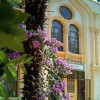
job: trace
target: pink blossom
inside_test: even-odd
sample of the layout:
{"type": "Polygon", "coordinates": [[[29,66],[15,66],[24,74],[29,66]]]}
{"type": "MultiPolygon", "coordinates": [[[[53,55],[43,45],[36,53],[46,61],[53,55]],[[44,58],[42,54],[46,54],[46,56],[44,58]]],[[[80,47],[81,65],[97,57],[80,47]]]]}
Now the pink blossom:
{"type": "Polygon", "coordinates": [[[59,69],[65,73],[71,74],[72,72],[71,73],[72,66],[68,64],[66,60],[64,60],[60,57],[58,57],[55,61],[56,65],[56,69],[55,70],[58,68],[61,68],[59,69]]]}
{"type": "Polygon", "coordinates": [[[51,93],[51,91],[48,87],[47,92],[50,93],[51,93]]]}
{"type": "Polygon", "coordinates": [[[46,96],[43,92],[37,100],[44,100],[46,96]]]}
{"type": "Polygon", "coordinates": [[[70,100],[70,95],[71,94],[67,93],[65,95],[61,93],[60,94],[61,100],[70,100]]]}
{"type": "Polygon", "coordinates": [[[14,68],[17,72],[18,69],[18,65],[15,65],[14,68]]]}
{"type": "Polygon", "coordinates": [[[59,41],[56,42],[57,46],[57,47],[64,46],[62,45],[64,44],[59,41]]]}
{"type": "Polygon", "coordinates": [[[13,52],[9,54],[8,53],[8,57],[11,59],[15,59],[19,57],[20,55],[20,53],[16,51],[17,52],[13,52]]]}
{"type": "Polygon", "coordinates": [[[47,36],[47,32],[46,34],[45,30],[39,30],[39,29],[36,31],[40,33],[40,37],[43,38],[47,36]]]}
{"type": "Polygon", "coordinates": [[[59,65],[61,65],[63,60],[61,57],[58,57],[56,60],[56,64],[59,65]]]}
{"type": "Polygon", "coordinates": [[[32,37],[33,36],[34,36],[32,32],[28,32],[27,35],[28,38],[32,37]]]}
{"type": "Polygon", "coordinates": [[[58,50],[58,49],[59,48],[55,47],[52,46],[51,48],[55,55],[56,53],[57,55],[58,50]]]}
{"type": "Polygon", "coordinates": [[[45,42],[47,46],[51,46],[51,40],[46,40],[45,42]]]}
{"type": "Polygon", "coordinates": [[[37,41],[32,41],[34,48],[35,48],[39,47],[40,43],[37,41]]]}
{"type": "Polygon", "coordinates": [[[57,47],[63,46],[63,43],[62,43],[55,38],[53,38],[51,39],[52,43],[52,46],[56,46],[57,47]]]}
{"type": "Polygon", "coordinates": [[[50,60],[46,60],[46,65],[52,67],[53,65],[53,64],[50,60]]]}
{"type": "Polygon", "coordinates": [[[38,34],[39,33],[34,33],[33,36],[37,36],[38,34]]]}
{"type": "Polygon", "coordinates": [[[60,81],[57,80],[55,83],[54,85],[53,83],[52,90],[53,90],[57,93],[60,93],[65,89],[66,85],[65,81],[60,82],[60,81]]]}

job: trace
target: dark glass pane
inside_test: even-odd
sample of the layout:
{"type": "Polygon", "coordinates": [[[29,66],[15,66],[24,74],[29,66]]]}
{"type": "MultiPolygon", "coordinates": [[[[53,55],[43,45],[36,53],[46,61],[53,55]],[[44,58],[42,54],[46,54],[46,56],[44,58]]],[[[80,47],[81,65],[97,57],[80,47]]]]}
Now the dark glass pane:
{"type": "Polygon", "coordinates": [[[77,33],[78,32],[78,28],[74,25],[72,23],[69,27],[71,31],[77,33]]]}
{"type": "Polygon", "coordinates": [[[67,91],[71,93],[74,93],[75,91],[75,83],[74,76],[76,75],[73,74],[71,74],[67,76],[67,91]]]}
{"type": "MultiPolygon", "coordinates": [[[[51,37],[52,38],[56,38],[58,41],[63,42],[63,33],[62,29],[63,27],[61,23],[59,21],[55,20],[52,22],[51,37]]],[[[63,48],[61,47],[58,48],[59,51],[63,51],[63,48]]]]}
{"type": "Polygon", "coordinates": [[[52,23],[52,24],[54,28],[58,28],[61,29],[62,27],[62,26],[60,22],[56,20],[55,19],[52,23]]]}
{"type": "Polygon", "coordinates": [[[71,24],[70,26],[70,30],[68,36],[68,41],[69,51],[76,54],[79,54],[79,42],[78,29],[76,26],[71,24]]]}
{"type": "Polygon", "coordinates": [[[72,13],[70,9],[64,6],[61,6],[59,9],[59,11],[63,18],[68,19],[66,20],[70,20],[72,17],[72,13]]]}

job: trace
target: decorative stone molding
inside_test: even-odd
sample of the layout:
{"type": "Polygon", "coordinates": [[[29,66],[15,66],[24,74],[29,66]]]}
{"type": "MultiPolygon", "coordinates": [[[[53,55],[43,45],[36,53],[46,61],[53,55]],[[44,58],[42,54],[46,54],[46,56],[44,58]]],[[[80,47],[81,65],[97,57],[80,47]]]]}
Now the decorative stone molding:
{"type": "Polygon", "coordinates": [[[79,36],[81,37],[82,36],[83,37],[84,36],[83,32],[78,32],[79,36]]]}
{"type": "MultiPolygon", "coordinates": [[[[62,6],[68,7],[71,11],[72,13],[72,19],[71,20],[75,18],[76,16],[76,14],[74,8],[71,8],[73,7],[66,3],[60,3],[57,8],[57,11],[60,17],[61,16],[62,17],[59,11],[59,7],[62,6]]],[[[66,19],[65,19],[67,21],[71,21],[66,19]]]]}
{"type": "Polygon", "coordinates": [[[95,32],[95,28],[94,27],[90,27],[90,32],[95,32]]]}
{"type": "Polygon", "coordinates": [[[95,29],[95,33],[97,33],[97,35],[100,31],[100,29],[95,29]]]}
{"type": "Polygon", "coordinates": [[[91,65],[91,71],[100,71],[100,65],[91,65]]]}
{"type": "Polygon", "coordinates": [[[99,33],[100,29],[98,29],[94,27],[90,27],[90,32],[99,33]]]}
{"type": "Polygon", "coordinates": [[[53,20],[58,20],[60,23],[61,21],[61,23],[63,26],[64,28],[66,24],[65,25],[66,22],[61,18],[63,17],[58,16],[54,16],[50,19],[52,23],[53,20]]]}
{"type": "Polygon", "coordinates": [[[63,28],[64,33],[65,35],[67,32],[67,35],[70,30],[69,28],[63,28]]]}

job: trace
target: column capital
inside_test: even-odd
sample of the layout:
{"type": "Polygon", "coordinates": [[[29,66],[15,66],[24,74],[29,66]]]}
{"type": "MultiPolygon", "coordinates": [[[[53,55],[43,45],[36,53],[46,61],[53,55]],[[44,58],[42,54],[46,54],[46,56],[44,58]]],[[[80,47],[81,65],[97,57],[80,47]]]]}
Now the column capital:
{"type": "Polygon", "coordinates": [[[100,29],[94,27],[90,27],[90,32],[93,32],[98,34],[100,31],[100,29]]]}
{"type": "Polygon", "coordinates": [[[99,34],[100,30],[100,29],[95,29],[95,33],[99,34]]]}
{"type": "Polygon", "coordinates": [[[94,27],[90,27],[90,32],[95,32],[95,28],[94,27]]]}
{"type": "Polygon", "coordinates": [[[83,34],[84,33],[79,31],[78,33],[80,36],[83,35],[83,34]]]}
{"type": "Polygon", "coordinates": [[[63,28],[63,30],[65,34],[69,32],[71,30],[68,28],[63,28]]]}

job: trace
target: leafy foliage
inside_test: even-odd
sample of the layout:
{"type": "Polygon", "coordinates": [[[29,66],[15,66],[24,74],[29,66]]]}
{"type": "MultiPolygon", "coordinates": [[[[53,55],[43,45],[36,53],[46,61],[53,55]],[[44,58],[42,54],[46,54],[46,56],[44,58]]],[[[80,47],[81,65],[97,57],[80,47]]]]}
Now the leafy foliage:
{"type": "MultiPolygon", "coordinates": [[[[17,64],[21,66],[21,67],[24,71],[25,73],[25,68],[23,68],[23,64],[26,59],[25,58],[27,55],[26,54],[21,56],[21,57],[18,58],[13,60],[9,59],[7,54],[3,51],[2,51],[3,49],[1,48],[6,48],[12,51],[15,51],[24,52],[23,45],[23,43],[22,42],[26,40],[26,37],[24,35],[22,30],[18,28],[18,24],[23,22],[23,21],[27,19],[28,14],[25,13],[20,10],[13,8],[12,9],[12,5],[6,0],[0,0],[0,77],[2,76],[5,80],[11,84],[16,77],[17,77],[17,73],[15,68],[13,67],[17,64]]],[[[2,84],[2,81],[0,84],[0,96],[4,97],[3,98],[3,100],[8,100],[8,93],[6,89],[2,84]]],[[[15,0],[11,0],[9,1],[14,2],[15,0]]],[[[28,62],[30,61],[28,60],[27,60],[28,62]]],[[[1,78],[0,80],[1,82],[1,78]]],[[[19,0],[16,0],[17,1],[19,0]]]]}
{"type": "Polygon", "coordinates": [[[8,48],[12,50],[16,50],[22,52],[23,52],[23,48],[22,41],[26,40],[25,35],[24,37],[23,31],[18,28],[18,24],[25,20],[27,16],[28,15],[23,12],[19,10],[13,9],[12,8],[10,4],[11,3],[9,3],[5,0],[1,0],[0,11],[0,47],[4,47],[8,48]]]}
{"type": "MultiPolygon", "coordinates": [[[[3,98],[2,100],[8,100],[8,93],[4,85],[2,85],[1,81],[0,83],[0,96],[4,97],[3,98]]],[[[0,100],[1,100],[1,99],[0,98],[0,100]]]]}

